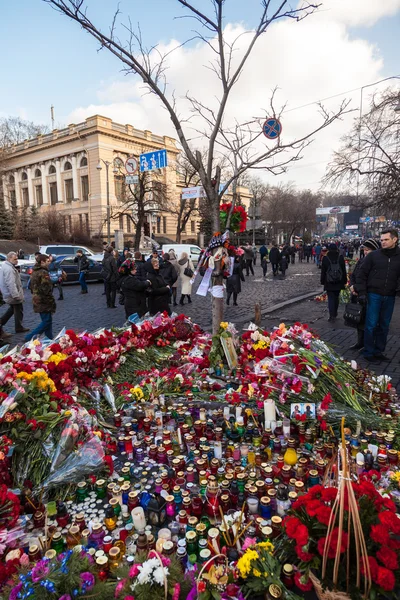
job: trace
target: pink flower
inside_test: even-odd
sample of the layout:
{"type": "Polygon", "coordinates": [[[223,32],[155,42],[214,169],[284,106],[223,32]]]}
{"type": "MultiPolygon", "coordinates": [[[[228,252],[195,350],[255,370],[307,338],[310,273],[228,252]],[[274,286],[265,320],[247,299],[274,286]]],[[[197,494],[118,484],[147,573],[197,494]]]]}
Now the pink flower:
{"type": "Polygon", "coordinates": [[[32,582],[35,583],[39,582],[42,579],[48,575],[49,571],[48,567],[46,565],[45,561],[42,560],[37,563],[35,567],[33,567],[32,572],[32,582]]]}
{"type": "Polygon", "coordinates": [[[178,583],[176,583],[174,587],[173,593],[172,600],[179,600],[180,592],[180,584],[178,583]]]}
{"type": "Polygon", "coordinates": [[[29,563],[29,559],[28,555],[24,553],[20,558],[19,561],[21,566],[27,566],[29,563]]]}
{"type": "Polygon", "coordinates": [[[17,597],[23,586],[23,583],[21,582],[12,589],[10,593],[9,598],[11,600],[17,600],[17,597]]]}
{"type": "Polygon", "coordinates": [[[131,568],[129,572],[129,577],[134,578],[132,577],[136,577],[139,573],[140,571],[139,566],[138,564],[134,564],[131,568]]]}
{"type": "Polygon", "coordinates": [[[128,595],[124,597],[123,600],[135,600],[134,596],[130,595],[128,595]]]}
{"type": "Polygon", "coordinates": [[[115,589],[114,597],[116,598],[119,596],[123,589],[126,583],[127,579],[122,579],[117,585],[115,589]]]}

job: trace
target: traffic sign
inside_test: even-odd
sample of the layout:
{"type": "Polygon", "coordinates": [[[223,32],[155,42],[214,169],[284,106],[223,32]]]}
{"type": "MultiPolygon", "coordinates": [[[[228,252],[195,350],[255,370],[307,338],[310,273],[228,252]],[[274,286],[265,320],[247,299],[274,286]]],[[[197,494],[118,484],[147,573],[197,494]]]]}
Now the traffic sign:
{"type": "Polygon", "coordinates": [[[131,175],[136,174],[138,169],[138,160],[134,157],[130,157],[126,160],[125,164],[125,168],[127,173],[131,175]]]}
{"type": "Polygon", "coordinates": [[[128,175],[126,176],[125,177],[125,182],[128,186],[129,185],[137,184],[139,180],[139,176],[137,175],[128,175]]]}
{"type": "Polygon", "coordinates": [[[161,150],[156,150],[146,153],[140,154],[140,171],[144,172],[168,167],[167,158],[167,152],[165,148],[161,150]]]}
{"type": "Polygon", "coordinates": [[[263,132],[265,136],[269,139],[277,139],[280,135],[282,131],[282,126],[279,120],[275,118],[269,118],[264,122],[263,127],[263,132]]]}

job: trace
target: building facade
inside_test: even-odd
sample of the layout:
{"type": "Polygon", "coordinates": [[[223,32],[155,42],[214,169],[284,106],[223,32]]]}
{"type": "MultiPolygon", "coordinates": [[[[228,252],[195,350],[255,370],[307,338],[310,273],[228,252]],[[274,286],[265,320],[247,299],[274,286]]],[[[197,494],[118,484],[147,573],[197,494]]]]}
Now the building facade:
{"type": "MultiPolygon", "coordinates": [[[[55,210],[61,215],[65,234],[71,233],[76,226],[92,236],[100,236],[106,239],[107,229],[107,188],[109,193],[112,240],[115,230],[123,230],[125,239],[132,239],[135,233],[135,214],[129,206],[125,185],[125,160],[132,155],[138,157],[141,153],[166,148],[168,157],[168,167],[158,171],[155,177],[168,190],[162,212],[154,205],[154,212],[147,211],[146,220],[146,232],[161,235],[172,239],[176,239],[176,216],[172,210],[180,196],[180,187],[176,171],[176,159],[179,151],[173,138],[156,135],[149,131],[141,131],[130,125],[119,124],[106,117],[95,115],[78,124],[71,124],[66,128],[33,138],[13,146],[8,155],[6,165],[1,177],[3,195],[6,208],[16,211],[26,208],[35,207],[41,212],[55,210]]],[[[194,216],[189,222],[182,239],[197,239],[198,217],[194,216]]]]}

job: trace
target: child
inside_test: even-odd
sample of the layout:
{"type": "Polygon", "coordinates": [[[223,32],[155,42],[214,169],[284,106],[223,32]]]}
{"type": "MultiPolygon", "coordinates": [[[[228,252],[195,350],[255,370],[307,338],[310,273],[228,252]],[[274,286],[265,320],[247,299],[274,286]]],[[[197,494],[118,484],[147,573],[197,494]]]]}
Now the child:
{"type": "Polygon", "coordinates": [[[280,263],[280,269],[282,273],[282,277],[284,278],[285,277],[285,273],[287,269],[288,265],[287,256],[283,254],[280,263]]]}

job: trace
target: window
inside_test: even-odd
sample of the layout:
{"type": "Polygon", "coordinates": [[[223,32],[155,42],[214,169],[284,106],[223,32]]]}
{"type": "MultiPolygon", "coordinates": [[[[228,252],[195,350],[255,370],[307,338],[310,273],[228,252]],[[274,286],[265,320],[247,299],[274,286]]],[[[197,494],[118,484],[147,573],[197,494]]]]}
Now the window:
{"type": "Polygon", "coordinates": [[[124,230],[123,215],[120,215],[119,220],[119,229],[123,231],[124,230]]]}
{"type": "Polygon", "coordinates": [[[15,179],[13,175],[10,175],[9,179],[9,183],[10,185],[14,185],[15,183],[15,179]]]}
{"type": "Polygon", "coordinates": [[[158,216],[157,219],[157,233],[160,234],[161,232],[161,217],[158,216]]]}
{"type": "Polygon", "coordinates": [[[21,178],[22,181],[26,181],[28,178],[27,173],[25,172],[23,172],[21,178]]]}
{"type": "Polygon", "coordinates": [[[72,166],[70,162],[67,161],[64,165],[64,171],[72,170],[72,166]]]}
{"type": "Polygon", "coordinates": [[[192,220],[191,223],[191,232],[194,233],[196,232],[196,222],[192,220]]]}
{"type": "Polygon", "coordinates": [[[25,207],[29,207],[29,195],[28,188],[22,188],[22,206],[25,207]]]}
{"type": "Polygon", "coordinates": [[[167,220],[166,216],[164,216],[162,217],[163,221],[163,233],[166,234],[167,232],[167,220]]]}
{"type": "Polygon", "coordinates": [[[58,203],[58,199],[57,186],[56,182],[52,182],[51,184],[50,182],[50,204],[53,206],[57,204],[58,203]]]}
{"type": "Polygon", "coordinates": [[[123,201],[125,197],[125,190],[126,186],[124,184],[124,177],[120,175],[114,175],[114,181],[115,195],[118,201],[123,201]]]}
{"type": "Polygon", "coordinates": [[[35,179],[37,177],[41,177],[41,173],[40,169],[36,169],[35,172],[34,177],[35,175],[35,179]]]}
{"type": "Polygon", "coordinates": [[[200,255],[201,251],[200,248],[199,248],[195,246],[191,247],[190,248],[190,254],[193,255],[193,254],[196,255],[200,255]]]}
{"type": "Polygon", "coordinates": [[[83,157],[80,162],[80,167],[84,167],[88,165],[87,157],[83,157]]]}
{"type": "Polygon", "coordinates": [[[127,215],[126,218],[127,227],[126,229],[127,233],[131,233],[131,226],[132,224],[131,219],[129,215],[127,215]]]}
{"type": "Polygon", "coordinates": [[[16,198],[16,194],[15,190],[10,190],[9,195],[10,193],[10,207],[13,211],[14,210],[17,208],[16,198]]]}
{"type": "Polygon", "coordinates": [[[66,247],[60,246],[53,246],[55,247],[48,246],[46,250],[47,255],[48,254],[59,255],[64,255],[72,254],[72,250],[71,246],[64,246],[66,247]]]}
{"type": "Polygon", "coordinates": [[[49,175],[54,174],[56,173],[56,169],[54,165],[52,165],[50,166],[48,171],[49,175]]]}
{"type": "Polygon", "coordinates": [[[39,185],[35,187],[36,193],[36,205],[39,207],[43,205],[43,192],[42,185],[39,185]]]}
{"type": "Polygon", "coordinates": [[[71,258],[65,258],[65,259],[61,261],[61,265],[64,266],[76,266],[76,264],[74,261],[74,257],[69,257],[71,258]]]}
{"type": "Polygon", "coordinates": [[[72,202],[74,198],[73,181],[72,179],[69,179],[65,180],[65,194],[67,204],[72,202]]]}
{"type": "Polygon", "coordinates": [[[82,232],[83,222],[83,217],[81,213],[79,216],[79,227],[82,232]]]}
{"type": "Polygon", "coordinates": [[[86,175],[81,177],[81,185],[82,197],[82,201],[88,201],[89,191],[89,187],[88,176],[86,175]]]}

